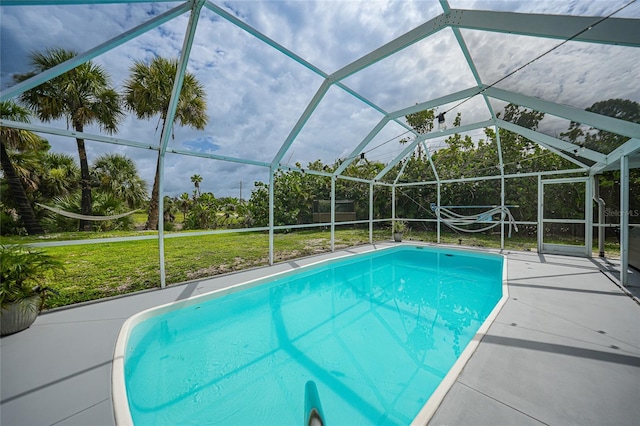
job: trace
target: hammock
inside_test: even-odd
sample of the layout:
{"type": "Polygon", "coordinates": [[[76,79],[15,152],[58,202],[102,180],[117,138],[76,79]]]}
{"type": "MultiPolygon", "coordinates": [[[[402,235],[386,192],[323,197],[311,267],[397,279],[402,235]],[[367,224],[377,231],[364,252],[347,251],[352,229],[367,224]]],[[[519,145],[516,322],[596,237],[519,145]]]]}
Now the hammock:
{"type": "Polygon", "coordinates": [[[133,214],[141,209],[138,209],[128,212],[111,216],[100,216],[84,215],[65,211],[61,209],[44,205],[36,202],[37,205],[61,215],[67,217],[80,220],[99,221],[115,220],[133,214]]]}
{"type": "MultiPolygon", "coordinates": [[[[508,207],[504,206],[496,206],[485,212],[474,215],[461,215],[450,210],[445,207],[438,207],[432,203],[431,208],[436,217],[452,229],[462,232],[469,232],[473,233],[486,231],[497,226],[506,218],[508,219],[509,229],[508,237],[511,238],[512,228],[518,233],[518,227],[508,207]],[[464,228],[464,226],[475,224],[488,224],[488,225],[475,229],[464,228]],[[500,213],[501,217],[500,221],[493,221],[493,215],[500,213]]],[[[466,206],[471,208],[476,206],[466,206]]]]}

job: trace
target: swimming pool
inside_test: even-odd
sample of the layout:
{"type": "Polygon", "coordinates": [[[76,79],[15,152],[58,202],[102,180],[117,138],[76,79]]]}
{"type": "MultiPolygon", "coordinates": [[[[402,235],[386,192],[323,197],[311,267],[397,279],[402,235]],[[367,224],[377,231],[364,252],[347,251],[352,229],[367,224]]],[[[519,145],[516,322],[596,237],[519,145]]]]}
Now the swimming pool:
{"type": "Polygon", "coordinates": [[[119,336],[114,359],[113,384],[114,407],[117,423],[154,424],[303,424],[307,382],[315,384],[327,424],[407,424],[433,410],[434,401],[425,405],[434,392],[444,396],[443,382],[451,382],[451,369],[463,353],[487,318],[498,309],[497,303],[504,300],[503,283],[504,258],[498,255],[418,246],[400,246],[320,263],[286,273],[146,311],[128,319],[119,336]]]}

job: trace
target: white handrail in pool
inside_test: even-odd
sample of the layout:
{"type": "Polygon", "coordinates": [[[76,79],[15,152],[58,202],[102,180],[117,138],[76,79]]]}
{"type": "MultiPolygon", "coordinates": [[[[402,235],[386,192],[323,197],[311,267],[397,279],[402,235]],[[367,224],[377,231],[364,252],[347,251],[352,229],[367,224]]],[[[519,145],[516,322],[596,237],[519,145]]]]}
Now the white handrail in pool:
{"type": "Polygon", "coordinates": [[[325,423],[321,405],[316,385],[314,381],[310,380],[305,383],[305,409],[304,426],[323,426],[325,423]]]}

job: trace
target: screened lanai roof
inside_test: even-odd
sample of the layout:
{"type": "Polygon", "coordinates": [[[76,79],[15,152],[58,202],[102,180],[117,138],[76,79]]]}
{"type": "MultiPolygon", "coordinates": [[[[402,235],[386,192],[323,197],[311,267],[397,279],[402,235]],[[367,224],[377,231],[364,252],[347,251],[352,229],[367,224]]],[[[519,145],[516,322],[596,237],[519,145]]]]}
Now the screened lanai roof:
{"type": "MultiPolygon", "coordinates": [[[[156,56],[180,58],[179,73],[189,72],[202,82],[207,93],[209,125],[200,131],[167,122],[162,142],[158,120],[139,120],[128,114],[116,135],[106,135],[96,127],[84,128],[86,139],[105,143],[90,145],[90,155],[115,149],[135,159],[144,178],[151,181],[158,151],[165,156],[166,192],[181,193],[180,183],[191,186],[183,173],[201,173],[217,195],[234,189],[227,182],[267,180],[269,173],[280,168],[299,169],[316,160],[329,165],[340,159],[339,175],[360,156],[390,165],[374,179],[383,180],[395,164],[419,148],[430,154],[447,145],[446,138],[457,132],[475,139],[485,138],[483,128],[496,126],[522,135],[571,162],[577,170],[593,173],[619,168],[621,156],[627,156],[631,167],[640,167],[640,123],[585,111],[598,102],[616,99],[640,102],[637,66],[640,61],[640,3],[634,0],[505,2],[440,0],[408,2],[360,1],[340,2],[224,1],[33,1],[7,0],[0,7],[2,19],[2,100],[9,100],[89,59],[104,67],[120,89],[134,60],[146,62],[156,56]],[[77,58],[16,85],[12,75],[29,71],[29,53],[59,47],[78,51],[77,58]],[[605,131],[623,136],[624,144],[611,150],[581,146],[561,136],[574,122],[590,131],[605,131]],[[446,128],[417,136],[406,123],[405,115],[427,109],[444,113],[446,128]],[[505,119],[502,111],[508,103],[546,113],[535,132],[505,119]],[[458,128],[452,122],[458,113],[461,118],[458,128]]],[[[38,131],[50,141],[54,150],[74,152],[73,133],[63,120],[28,124],[2,120],[3,125],[38,131]]],[[[491,176],[501,172],[501,158],[496,158],[496,169],[477,171],[491,176]]],[[[441,179],[438,164],[432,163],[431,179],[441,179]]]]}

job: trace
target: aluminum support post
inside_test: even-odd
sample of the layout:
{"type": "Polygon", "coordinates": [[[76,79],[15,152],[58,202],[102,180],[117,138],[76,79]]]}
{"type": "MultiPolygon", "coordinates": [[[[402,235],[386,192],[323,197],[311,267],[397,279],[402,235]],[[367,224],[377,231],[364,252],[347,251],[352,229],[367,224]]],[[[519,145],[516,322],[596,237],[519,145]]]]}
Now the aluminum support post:
{"type": "MultiPolygon", "coordinates": [[[[439,244],[441,241],[441,225],[440,214],[436,215],[437,221],[437,243],[439,244]]],[[[437,184],[437,207],[439,210],[441,203],[441,184],[439,181],[437,184]]]]}
{"type": "Polygon", "coordinates": [[[370,188],[369,197],[369,243],[373,245],[373,227],[374,211],[373,207],[374,195],[374,187],[373,183],[368,184],[370,188]]]}
{"type": "Polygon", "coordinates": [[[158,231],[160,253],[161,288],[165,288],[166,284],[165,279],[164,236],[164,194],[163,190],[164,184],[164,159],[168,143],[171,135],[179,98],[193,42],[200,12],[205,0],[198,0],[193,4],[189,20],[183,45],[182,53],[179,60],[166,118],[162,130],[160,147],[158,155],[159,182],[158,203],[159,208],[158,231]]]}
{"type": "Polygon", "coordinates": [[[158,225],[158,239],[159,251],[160,275],[161,289],[165,289],[166,285],[165,257],[164,236],[164,214],[163,216],[164,208],[163,192],[164,186],[164,155],[159,155],[158,160],[159,185],[158,186],[158,206],[160,218],[158,225]]]}
{"type": "Polygon", "coordinates": [[[500,129],[496,125],[496,139],[499,161],[500,172],[501,190],[501,196],[500,200],[502,210],[500,218],[501,234],[501,250],[504,250],[504,243],[505,225],[504,221],[505,215],[504,211],[505,207],[505,184],[504,165],[501,147],[500,133],[500,129]]]}
{"type": "Polygon", "coordinates": [[[396,187],[394,184],[392,187],[392,236],[393,239],[393,230],[395,225],[396,217],[396,187]]]}
{"type": "Polygon", "coordinates": [[[505,207],[505,183],[504,170],[501,166],[501,204],[502,210],[500,218],[501,226],[501,250],[504,250],[505,246],[505,224],[504,220],[506,215],[504,211],[505,207]]]}
{"type": "Polygon", "coordinates": [[[330,241],[331,252],[335,252],[335,229],[336,197],[335,193],[336,191],[336,181],[337,179],[335,175],[331,177],[331,243],[330,241]]]}
{"type": "Polygon", "coordinates": [[[585,199],[585,236],[586,256],[590,258],[593,253],[593,184],[593,179],[589,178],[585,181],[585,192],[586,190],[585,199]]]}
{"type": "Polygon", "coordinates": [[[624,287],[629,285],[628,271],[629,265],[628,261],[629,259],[629,157],[625,155],[620,158],[620,245],[621,261],[620,282],[624,287]]]}
{"type": "Polygon", "coordinates": [[[543,193],[542,176],[538,174],[538,206],[537,223],[538,221],[537,230],[537,249],[538,253],[542,253],[543,243],[543,234],[544,230],[543,221],[543,193]]]}
{"type": "Polygon", "coordinates": [[[269,185],[269,243],[269,265],[273,266],[274,262],[274,184],[275,180],[274,178],[275,170],[270,168],[269,185]]]}
{"type": "Polygon", "coordinates": [[[599,257],[605,258],[605,228],[603,225],[606,225],[605,208],[606,205],[604,200],[600,196],[600,180],[599,176],[593,176],[594,184],[594,199],[598,205],[598,237],[599,257]]]}

